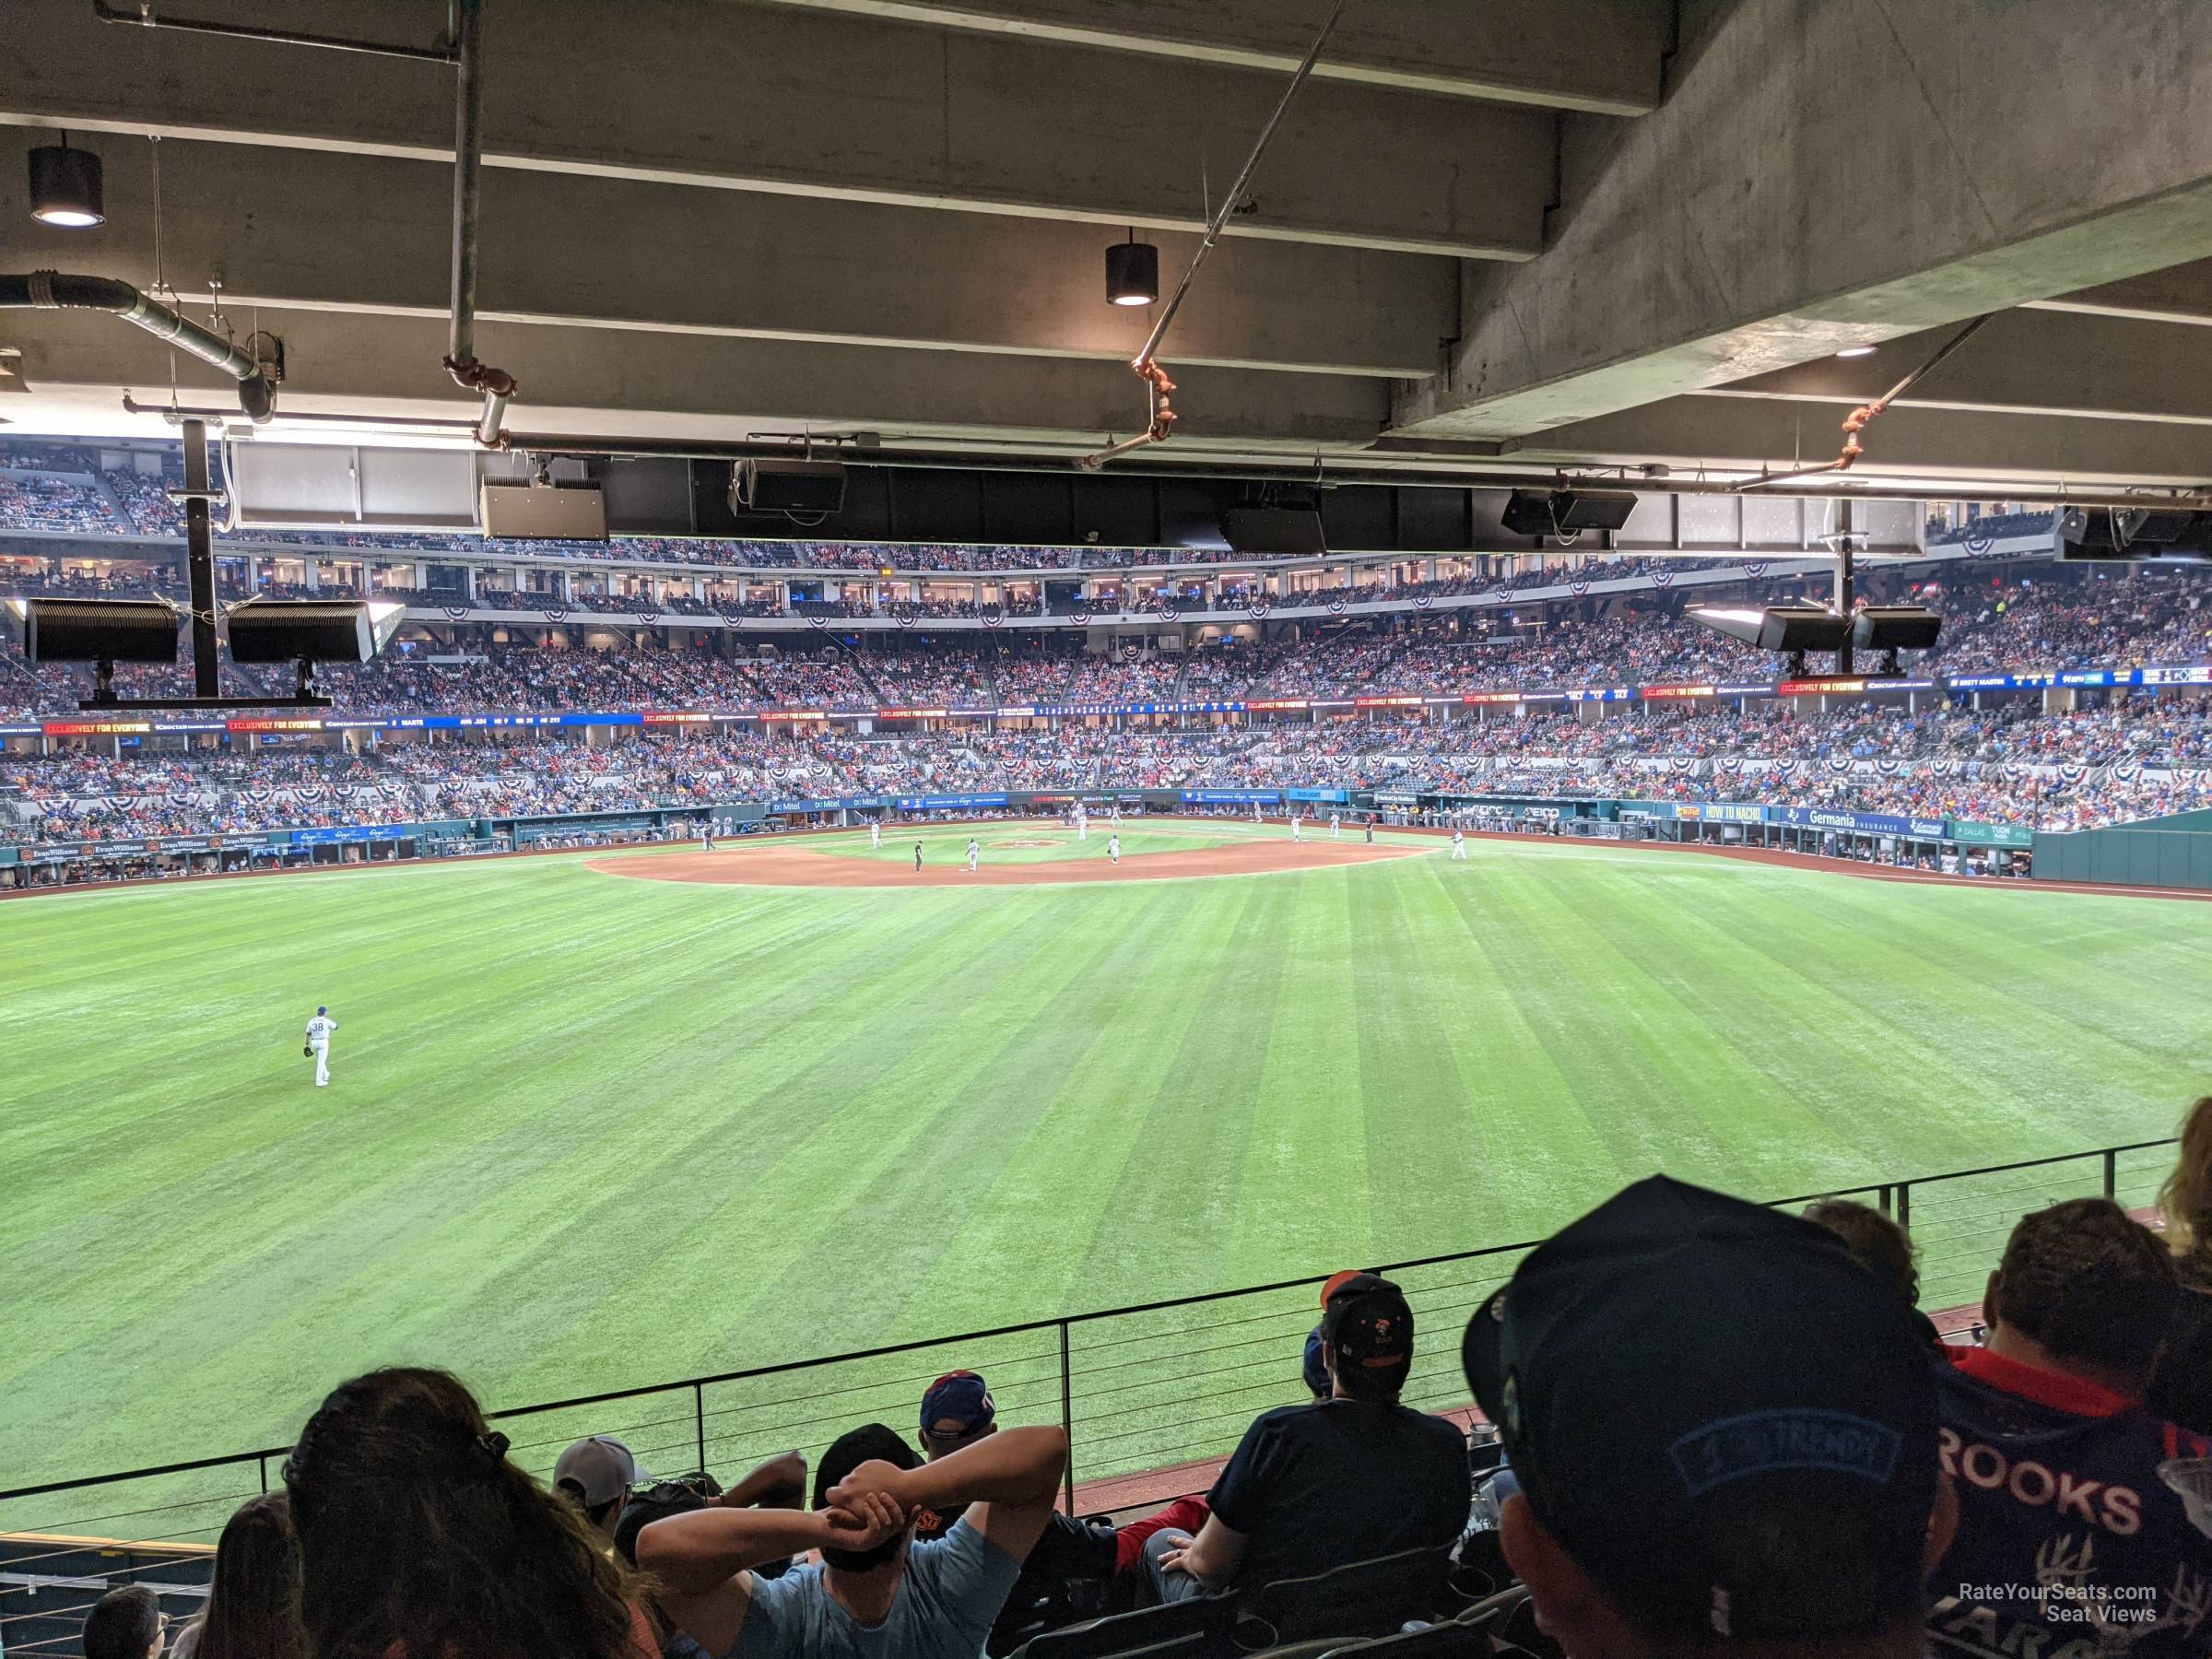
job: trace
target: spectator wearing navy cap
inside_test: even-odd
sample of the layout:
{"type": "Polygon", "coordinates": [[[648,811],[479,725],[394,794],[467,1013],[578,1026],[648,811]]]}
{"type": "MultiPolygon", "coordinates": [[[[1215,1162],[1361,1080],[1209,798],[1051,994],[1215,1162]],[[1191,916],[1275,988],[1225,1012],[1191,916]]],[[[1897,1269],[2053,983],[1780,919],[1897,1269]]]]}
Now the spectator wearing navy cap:
{"type": "Polygon", "coordinates": [[[1462,1354],[1472,1392],[1500,1431],[1520,1488],[1500,1509],[1500,1540],[1510,1566],[1529,1589],[1540,1626],[1574,1659],[1676,1659],[1738,1653],[1768,1659],[1916,1659],[1923,1650],[1925,1575],[1951,1540],[1957,1499],[1939,1477],[1936,1380],[1928,1353],[1902,1297],[1856,1263],[1835,1235],[1818,1225],[1659,1176],[1631,1185],[1538,1247],[1469,1321],[1462,1354]]]}
{"type": "Polygon", "coordinates": [[[2212,1649],[2212,1540],[2196,1530],[2167,1465],[2206,1456],[2206,1441],[2160,1419],[2142,1400],[2181,1292],[2168,1247],[2111,1199],[2088,1198],[2062,1203],[2021,1218],[1984,1293],[1987,1347],[1952,1349],[1938,1372],[1943,1466],[1959,1482],[1959,1535],[1939,1569],[1928,1630],[1943,1647],[1971,1654],[2125,1653],[2131,1659],[2199,1659],[2212,1649]]]}
{"type": "Polygon", "coordinates": [[[1163,1601],[1318,1573],[1335,1566],[1426,1546],[1445,1547],[1458,1538],[1470,1510],[1471,1488],[1463,1433],[1452,1422],[1398,1404],[1413,1359],[1416,1322],[1400,1287],[1370,1273],[1338,1275],[1326,1288],[1321,1347],[1333,1389],[1327,1401],[1271,1410],[1253,1421],[1208,1496],[1211,1513],[1195,1535],[1162,1531],[1146,1543],[1152,1593],[1163,1601]]]}

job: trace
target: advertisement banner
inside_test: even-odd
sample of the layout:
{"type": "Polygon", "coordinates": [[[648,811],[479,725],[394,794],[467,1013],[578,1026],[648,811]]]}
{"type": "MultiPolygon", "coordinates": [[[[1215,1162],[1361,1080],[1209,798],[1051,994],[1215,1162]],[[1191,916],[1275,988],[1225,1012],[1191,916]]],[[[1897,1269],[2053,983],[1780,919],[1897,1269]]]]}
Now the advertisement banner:
{"type": "Polygon", "coordinates": [[[2026,826],[1988,824],[1959,820],[1947,820],[1947,838],[1961,844],[2011,847],[2032,847],[2034,832],[2026,826]]]}
{"type": "Polygon", "coordinates": [[[1230,789],[1226,790],[1185,790],[1181,792],[1182,801],[1186,804],[1274,804],[1282,798],[1278,790],[1230,789]]]}

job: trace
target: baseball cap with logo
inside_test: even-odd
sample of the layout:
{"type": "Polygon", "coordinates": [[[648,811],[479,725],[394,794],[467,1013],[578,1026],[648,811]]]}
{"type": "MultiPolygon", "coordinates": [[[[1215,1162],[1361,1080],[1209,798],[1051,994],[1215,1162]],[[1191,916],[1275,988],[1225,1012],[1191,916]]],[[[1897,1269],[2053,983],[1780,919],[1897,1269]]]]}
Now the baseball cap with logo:
{"type": "Polygon", "coordinates": [[[981,1375],[969,1371],[957,1371],[941,1375],[926,1391],[921,1403],[920,1427],[923,1433],[941,1440],[966,1438],[982,1431],[994,1422],[996,1406],[981,1375]]]}
{"type": "Polygon", "coordinates": [[[1472,1317],[1462,1347],[1469,1386],[1500,1433],[1534,1516],[1635,1628],[1677,1635],[1774,1641],[1876,1635],[1921,1610],[1924,1543],[1937,1485],[1936,1392],[1926,1347],[1902,1299],[1853,1261],[1833,1234],[1811,1223],[1661,1176],[1635,1183],[1537,1247],[1472,1317]]]}
{"type": "Polygon", "coordinates": [[[593,1436],[573,1443],[560,1455],[554,1467],[553,1481],[556,1488],[567,1481],[578,1487],[586,1508],[596,1509],[642,1483],[651,1483],[654,1477],[641,1468],[625,1442],[612,1437],[593,1436]]]}
{"type": "Polygon", "coordinates": [[[1366,1373],[1389,1379],[1394,1371],[1400,1382],[1410,1366],[1414,1341],[1414,1315],[1400,1287],[1371,1272],[1333,1277],[1326,1293],[1322,1327],[1323,1339],[1336,1350],[1340,1367],[1355,1366],[1366,1373]]]}

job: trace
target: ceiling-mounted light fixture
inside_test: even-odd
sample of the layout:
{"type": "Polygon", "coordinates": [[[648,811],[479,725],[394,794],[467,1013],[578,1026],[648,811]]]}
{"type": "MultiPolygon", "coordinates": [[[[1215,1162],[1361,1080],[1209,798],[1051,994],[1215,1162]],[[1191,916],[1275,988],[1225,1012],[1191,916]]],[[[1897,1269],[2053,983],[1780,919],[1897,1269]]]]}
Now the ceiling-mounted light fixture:
{"type": "Polygon", "coordinates": [[[1854,359],[1871,355],[1878,348],[1874,345],[1860,345],[1839,349],[1834,355],[1840,359],[1854,359]]]}
{"type": "Polygon", "coordinates": [[[1107,290],[1110,302],[1120,307],[1149,306],[1159,300],[1159,256],[1156,245],[1136,241],[1133,227],[1125,243],[1111,245],[1106,251],[1107,290]]]}
{"type": "Polygon", "coordinates": [[[93,228],[104,222],[101,159],[92,151],[70,148],[64,132],[61,145],[34,147],[29,153],[29,191],[34,219],[59,228],[93,228]]]}

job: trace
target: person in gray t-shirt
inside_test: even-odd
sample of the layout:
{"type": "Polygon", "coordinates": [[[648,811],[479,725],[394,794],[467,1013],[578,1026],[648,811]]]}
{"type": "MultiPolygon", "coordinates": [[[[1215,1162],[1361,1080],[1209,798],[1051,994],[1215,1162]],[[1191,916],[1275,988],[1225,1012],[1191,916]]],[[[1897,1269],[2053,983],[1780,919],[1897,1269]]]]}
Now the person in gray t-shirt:
{"type": "Polygon", "coordinates": [[[816,1471],[815,1512],[704,1510],[653,1522],[637,1535],[637,1564],[665,1586],[659,1605],[682,1630],[722,1659],[973,1659],[1050,1517],[1068,1448],[1059,1428],[1008,1429],[926,1465],[895,1430],[874,1424],[844,1435],[825,1453],[816,1471]],[[965,1504],[965,1512],[942,1540],[916,1543],[912,1536],[924,1512],[965,1504]],[[822,1559],[770,1582],[748,1571],[754,1565],[807,1549],[820,1549],[822,1559]]]}

